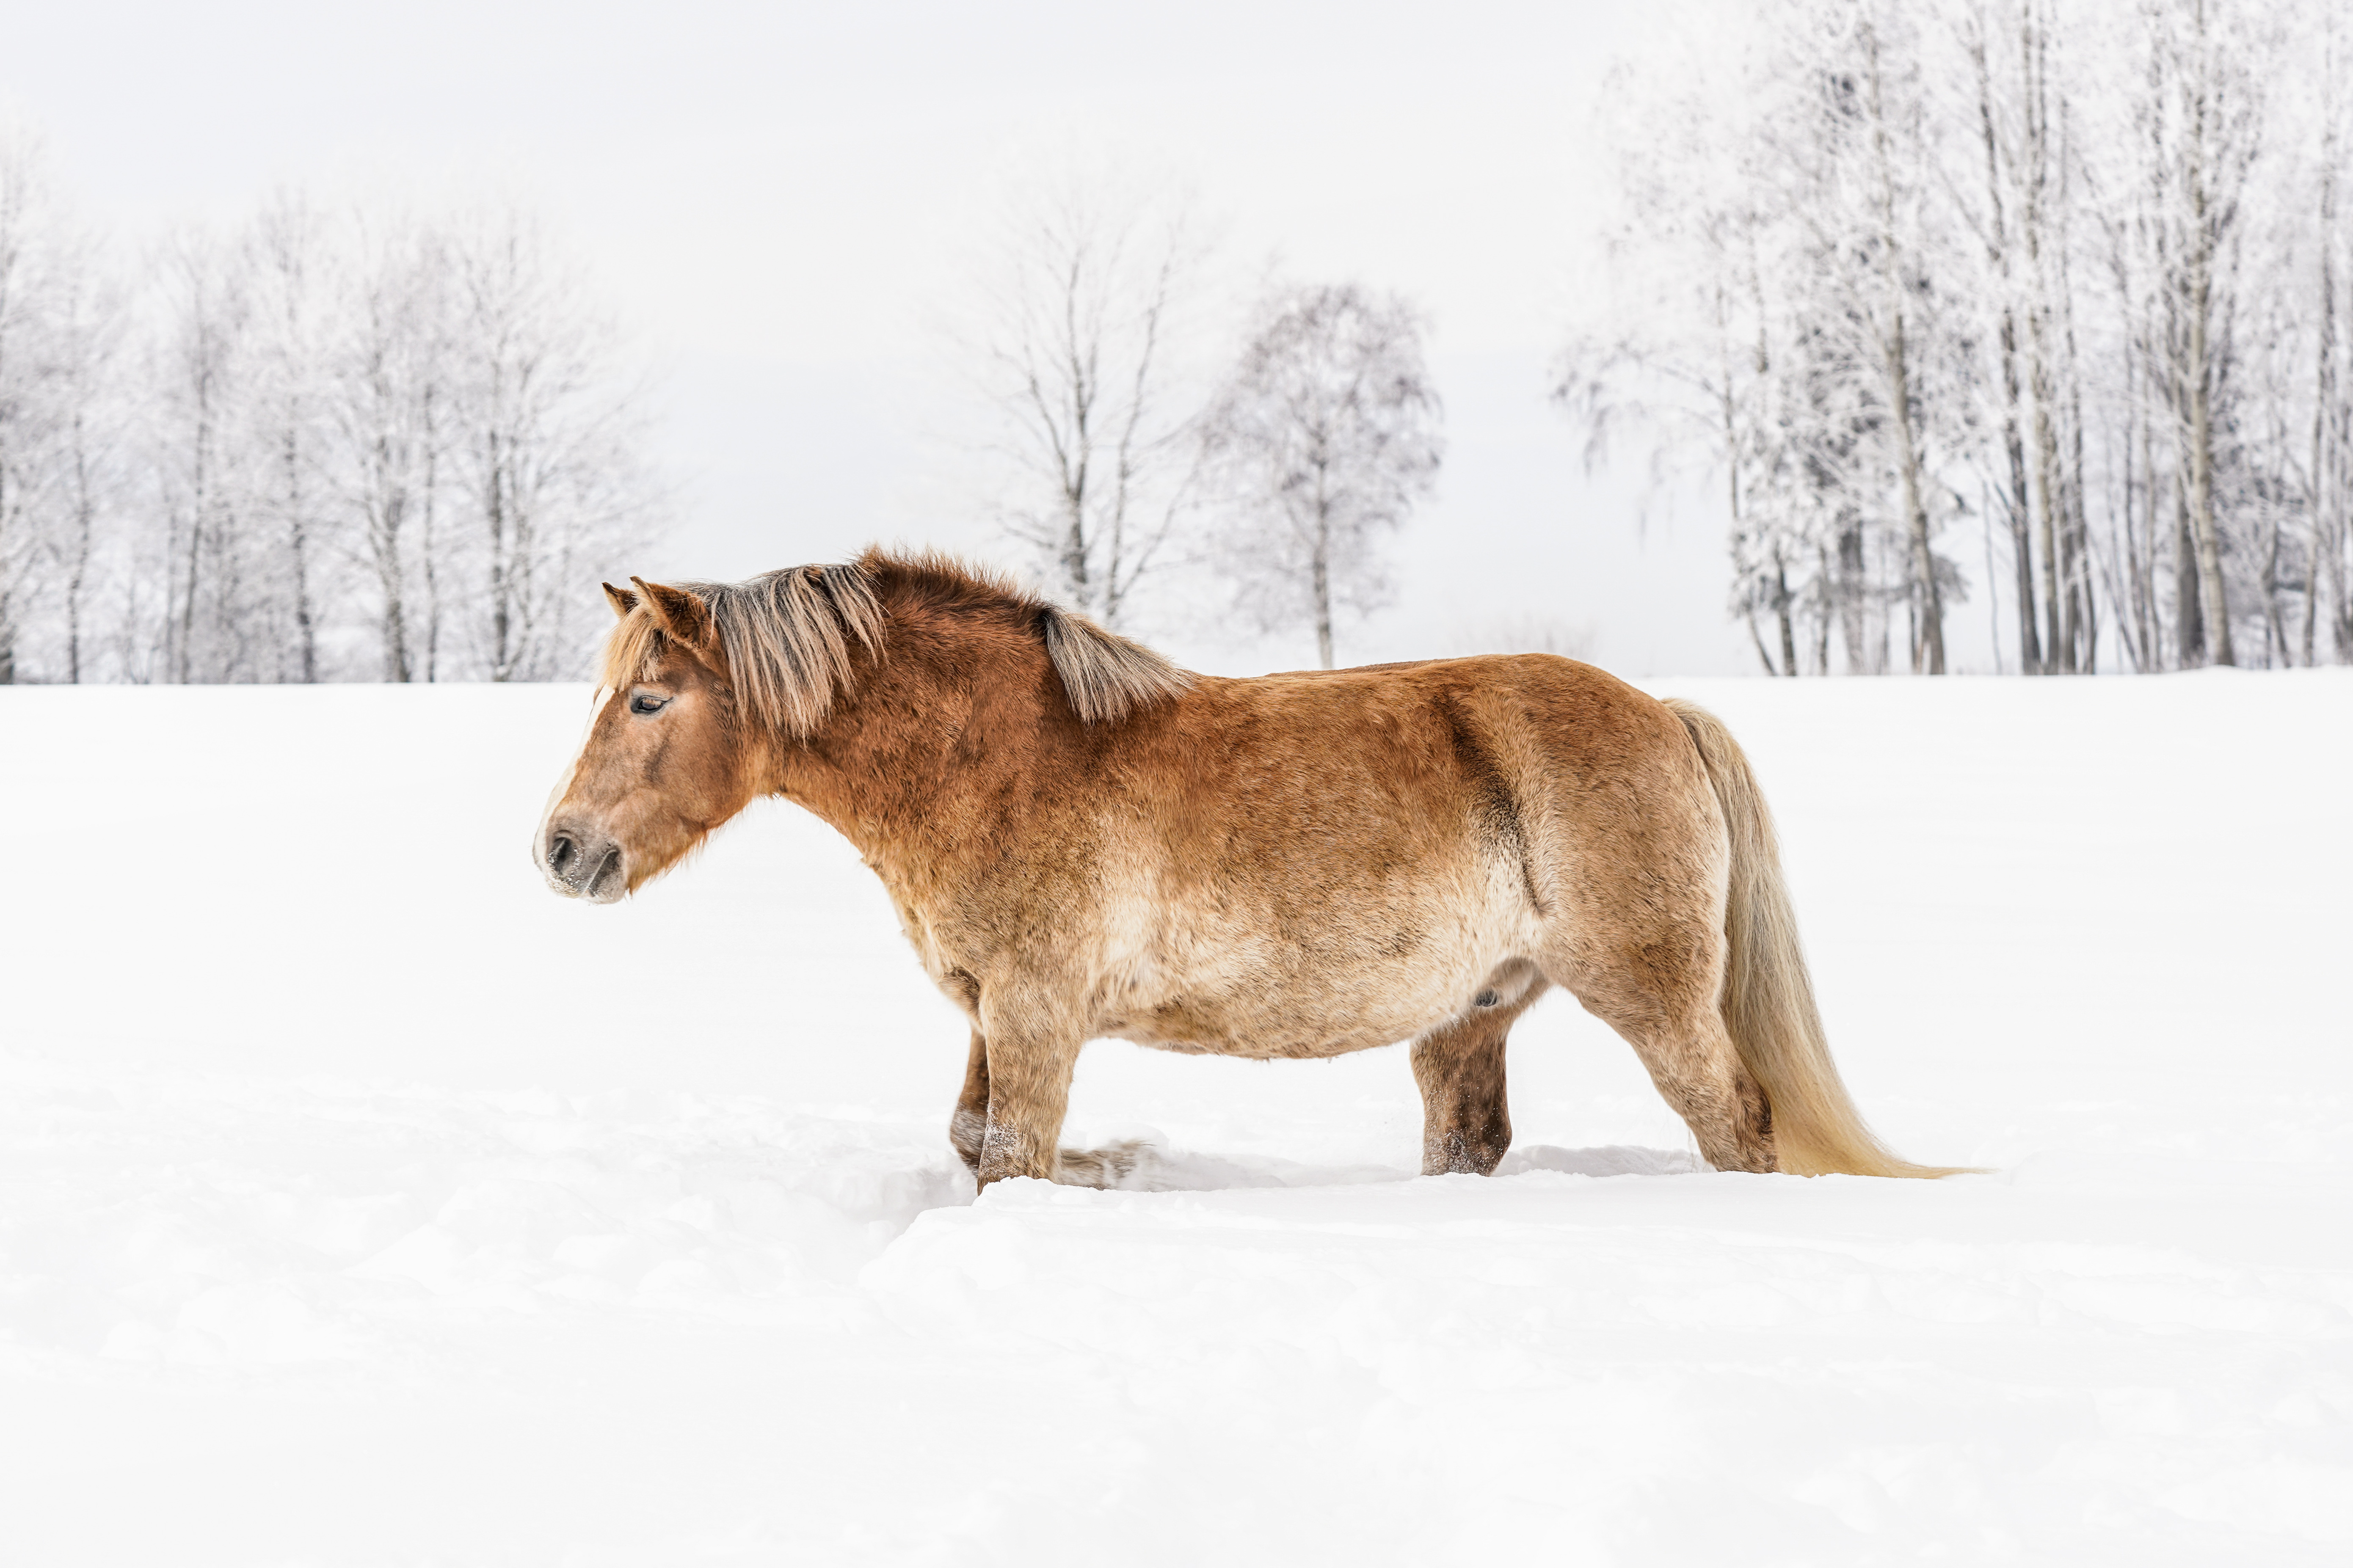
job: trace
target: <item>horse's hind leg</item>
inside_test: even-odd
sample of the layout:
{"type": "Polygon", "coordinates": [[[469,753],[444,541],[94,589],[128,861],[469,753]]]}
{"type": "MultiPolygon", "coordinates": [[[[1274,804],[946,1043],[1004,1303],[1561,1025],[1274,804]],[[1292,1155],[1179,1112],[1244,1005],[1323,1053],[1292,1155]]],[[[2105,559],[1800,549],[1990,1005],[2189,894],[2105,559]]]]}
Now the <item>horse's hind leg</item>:
{"type": "Polygon", "coordinates": [[[1718,1013],[1712,1006],[1683,1019],[1649,1026],[1617,1024],[1618,1031],[1632,1044],[1662,1094],[1692,1129],[1704,1157],[1717,1170],[1769,1173],[1778,1169],[1767,1101],[1758,1085],[1739,1062],[1718,1013]]]}
{"type": "Polygon", "coordinates": [[[1542,977],[1529,976],[1530,982],[1512,996],[1450,1021],[1412,1042],[1410,1060],[1425,1109],[1422,1175],[1455,1173],[1490,1174],[1511,1144],[1505,1070],[1507,1036],[1514,1019],[1547,988],[1542,977]]]}
{"type": "Polygon", "coordinates": [[[1738,1058],[1718,1008],[1725,939],[1704,917],[1662,922],[1659,930],[1603,935],[1591,931],[1569,952],[1547,958],[1546,973],[1576,994],[1586,1009],[1607,1023],[1632,1047],[1662,1095],[1690,1127],[1705,1159],[1719,1171],[1771,1172],[1777,1169],[1767,1100],[1738,1058]]]}

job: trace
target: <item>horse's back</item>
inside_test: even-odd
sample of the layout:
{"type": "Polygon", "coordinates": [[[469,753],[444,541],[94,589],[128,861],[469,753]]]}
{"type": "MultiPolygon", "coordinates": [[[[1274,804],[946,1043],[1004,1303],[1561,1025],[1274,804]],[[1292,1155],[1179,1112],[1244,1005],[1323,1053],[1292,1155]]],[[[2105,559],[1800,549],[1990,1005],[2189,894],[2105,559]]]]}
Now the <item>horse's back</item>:
{"type": "Polygon", "coordinates": [[[1298,887],[1335,897],[1396,898],[1404,883],[1452,887],[1479,900],[1506,888],[1541,920],[1567,910],[1584,921],[1615,902],[1689,903],[1665,889],[1717,887],[1727,846],[1720,806],[1683,723],[1664,703],[1598,668],[1549,654],[1475,657],[1210,682],[1186,696],[1180,735],[1183,812],[1191,822],[1214,821],[1228,859],[1265,858],[1299,867],[1298,887]]]}
{"type": "Polygon", "coordinates": [[[1249,795],[1286,781],[1311,794],[1327,794],[1340,778],[1354,773],[1379,782],[1387,793],[1410,795],[1418,784],[1533,789],[1557,774],[1595,785],[1614,779],[1649,784],[1662,768],[1687,782],[1699,777],[1697,758],[1674,715],[1662,702],[1597,667],[1549,654],[1477,656],[1232,679],[1204,678],[1179,703],[1162,736],[1164,763],[1184,773],[1223,779],[1249,795]]]}

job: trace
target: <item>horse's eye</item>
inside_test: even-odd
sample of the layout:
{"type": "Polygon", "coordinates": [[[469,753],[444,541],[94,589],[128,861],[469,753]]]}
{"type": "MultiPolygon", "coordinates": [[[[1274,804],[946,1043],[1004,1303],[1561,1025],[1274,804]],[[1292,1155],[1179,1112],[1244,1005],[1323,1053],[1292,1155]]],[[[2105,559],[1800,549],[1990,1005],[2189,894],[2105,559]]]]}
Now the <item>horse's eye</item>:
{"type": "Polygon", "coordinates": [[[659,710],[667,702],[667,699],[640,694],[633,697],[630,703],[630,711],[638,714],[651,714],[659,710]]]}

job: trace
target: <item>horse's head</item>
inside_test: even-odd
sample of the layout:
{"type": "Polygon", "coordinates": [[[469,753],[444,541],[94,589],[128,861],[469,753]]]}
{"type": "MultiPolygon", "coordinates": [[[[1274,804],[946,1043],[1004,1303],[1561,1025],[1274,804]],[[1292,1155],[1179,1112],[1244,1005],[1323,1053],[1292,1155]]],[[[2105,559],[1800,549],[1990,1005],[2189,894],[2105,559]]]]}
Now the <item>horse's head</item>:
{"type": "Polygon", "coordinates": [[[859,800],[874,779],[839,772],[847,738],[871,733],[877,711],[899,716],[876,745],[962,731],[923,720],[926,679],[961,688],[985,665],[1001,685],[1037,697],[1037,663],[1050,663],[1078,721],[1103,724],[1181,693],[1193,679],[1156,654],[998,581],[932,557],[869,552],[854,563],[779,569],[734,584],[653,584],[633,578],[637,592],[605,588],[621,619],[606,648],[602,682],[607,692],[579,757],[556,788],[533,843],[534,858],[555,892],[610,903],[664,871],[759,795],[787,792],[823,811],[803,790],[813,779],[859,800]],[[878,698],[863,688],[894,640],[902,648],[899,688],[878,698]],[[929,630],[908,641],[906,616],[929,630]]]}
{"type": "Polygon", "coordinates": [[[535,857],[552,889],[564,896],[611,903],[668,868],[765,789],[766,754],[744,722],[710,605],[693,591],[634,580],[638,593],[605,586],[621,622],[607,658],[607,694],[578,757],[554,791],[533,845],[535,857]]]}

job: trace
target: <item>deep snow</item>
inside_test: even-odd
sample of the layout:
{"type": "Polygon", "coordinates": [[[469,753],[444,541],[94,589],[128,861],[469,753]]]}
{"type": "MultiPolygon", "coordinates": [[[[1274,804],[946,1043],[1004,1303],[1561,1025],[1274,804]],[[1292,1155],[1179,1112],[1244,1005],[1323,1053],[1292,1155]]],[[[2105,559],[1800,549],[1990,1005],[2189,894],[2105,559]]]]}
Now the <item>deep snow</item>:
{"type": "Polygon", "coordinates": [[[1241,1562],[2340,1563],[2353,1546],[2353,1024],[2348,1017],[2353,674],[2330,672],[2092,681],[1659,682],[1715,707],[1747,744],[1777,810],[1833,1042],[1864,1110],[1904,1153],[1996,1168],[1939,1184],[1707,1173],[1622,1044],[1556,994],[1514,1038],[1515,1152],[1498,1178],[1412,1179],[1419,1118],[1400,1050],[1324,1063],[1243,1064],[1094,1046],[1082,1063],[1070,1141],[1152,1138],[1146,1192],[1005,1184],[977,1205],[944,1138],[965,1044],[849,847],[789,807],[764,807],[628,906],[592,910],[548,896],[526,858],[528,834],[587,711],[583,689],[3,689],[7,1032],[0,1046],[0,1563],[184,1564],[1241,1562]]]}

